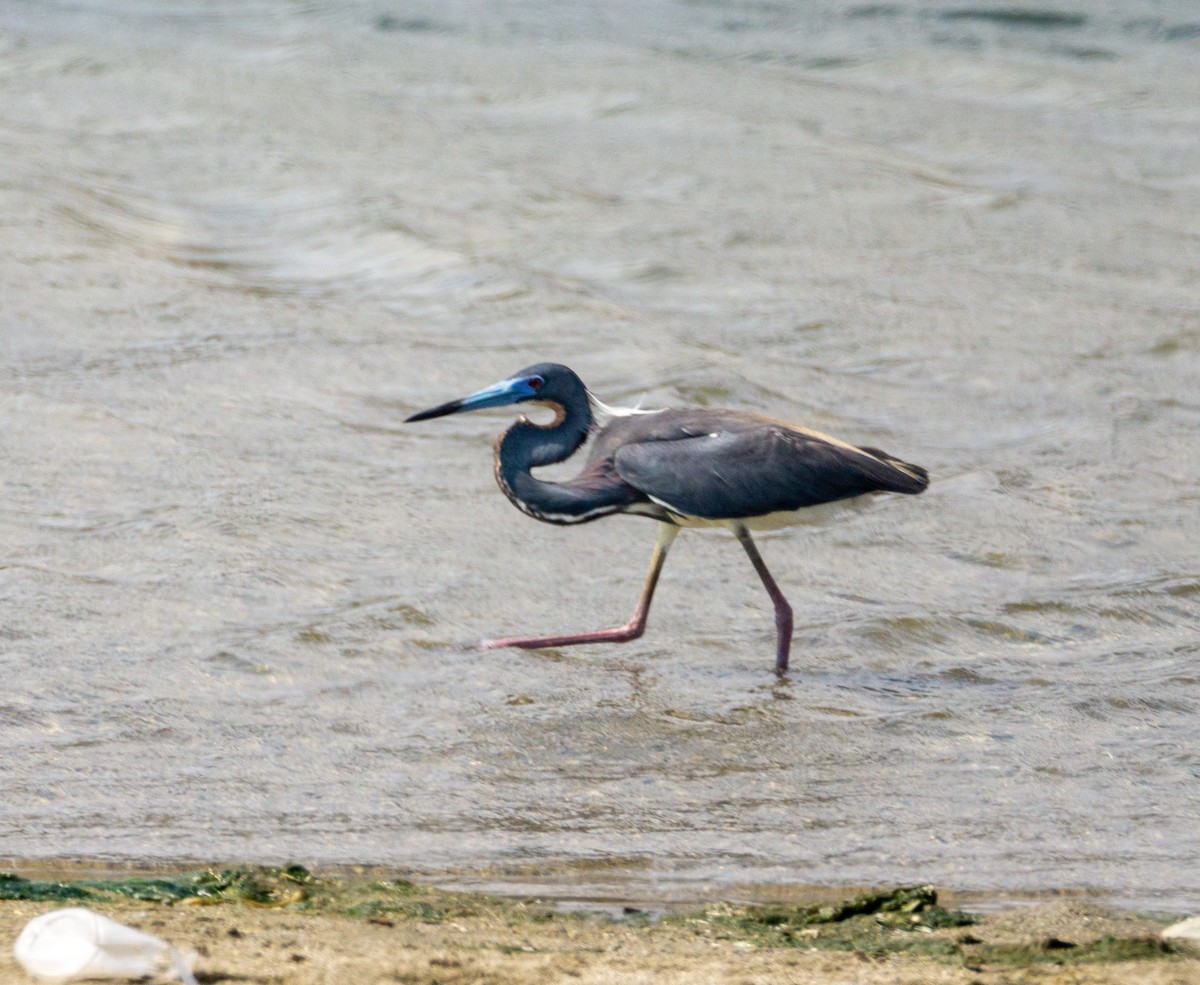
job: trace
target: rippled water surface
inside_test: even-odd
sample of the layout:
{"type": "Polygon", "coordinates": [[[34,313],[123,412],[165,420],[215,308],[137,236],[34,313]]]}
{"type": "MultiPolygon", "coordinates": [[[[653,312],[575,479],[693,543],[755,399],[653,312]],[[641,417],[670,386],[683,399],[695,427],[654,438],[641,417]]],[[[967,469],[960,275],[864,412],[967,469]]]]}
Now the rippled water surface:
{"type": "Polygon", "coordinates": [[[924,881],[983,894],[1078,888],[1172,908],[1200,907],[1200,591],[1197,430],[1200,419],[1200,17],[1188,0],[1027,4],[495,3],[17,2],[0,11],[0,645],[0,856],[358,862],[501,881],[564,878],[583,894],[613,883],[687,894],[758,882],[843,884],[924,881]],[[608,403],[694,403],[761,409],[926,465],[935,481],[922,498],[884,498],[836,520],[761,538],[762,550],[797,611],[792,675],[775,680],[771,607],[738,545],[726,535],[684,532],[671,555],[645,638],[621,647],[479,653],[467,644],[487,635],[594,628],[627,618],[651,552],[652,525],[622,518],[571,530],[536,524],[512,509],[491,480],[491,441],[512,417],[502,410],[402,427],[406,415],[548,358],[571,364],[608,403]]]}

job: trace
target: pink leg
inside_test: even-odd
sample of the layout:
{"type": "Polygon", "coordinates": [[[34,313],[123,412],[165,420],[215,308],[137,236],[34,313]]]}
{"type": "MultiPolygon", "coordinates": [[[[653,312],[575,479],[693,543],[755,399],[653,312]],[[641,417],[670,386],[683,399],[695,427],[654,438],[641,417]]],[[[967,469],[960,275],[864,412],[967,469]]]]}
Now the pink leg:
{"type": "Polygon", "coordinates": [[[652,557],[650,568],[638,603],[630,620],[623,626],[578,634],[532,637],[513,637],[482,640],[479,648],[486,650],[510,647],[530,649],[567,646],[579,644],[604,642],[615,643],[630,641],[642,636],[657,582],[669,550],[678,532],[678,528],[669,524],[662,524],[652,557]]]}
{"type": "Polygon", "coordinates": [[[777,631],[777,652],[776,671],[780,676],[787,671],[793,630],[793,611],[766,566],[746,527],[741,523],[730,526],[741,543],[754,566],[775,607],[775,619],[777,631]]]}

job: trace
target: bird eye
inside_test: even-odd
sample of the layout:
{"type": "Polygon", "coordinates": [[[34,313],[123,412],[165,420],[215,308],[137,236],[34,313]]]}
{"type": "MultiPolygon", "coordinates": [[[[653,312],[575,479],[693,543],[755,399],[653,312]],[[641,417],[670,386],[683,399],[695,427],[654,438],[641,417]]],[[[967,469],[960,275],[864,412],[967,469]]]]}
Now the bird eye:
{"type": "Polygon", "coordinates": [[[544,381],[542,377],[538,376],[532,376],[527,379],[527,384],[533,391],[538,391],[542,388],[544,381]]]}

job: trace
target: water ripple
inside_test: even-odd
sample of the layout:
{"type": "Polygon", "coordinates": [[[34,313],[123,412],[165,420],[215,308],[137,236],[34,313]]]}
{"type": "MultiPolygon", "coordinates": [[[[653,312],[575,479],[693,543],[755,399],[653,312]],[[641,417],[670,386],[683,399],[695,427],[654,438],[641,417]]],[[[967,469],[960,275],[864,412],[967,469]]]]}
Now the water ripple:
{"type": "Polygon", "coordinates": [[[345,294],[364,297],[406,298],[453,292],[479,284],[483,277],[462,254],[433,245],[398,221],[385,207],[302,190],[191,200],[156,199],[119,184],[96,182],[59,185],[63,212],[91,231],[149,257],[184,266],[205,281],[259,292],[313,296],[345,294]]]}

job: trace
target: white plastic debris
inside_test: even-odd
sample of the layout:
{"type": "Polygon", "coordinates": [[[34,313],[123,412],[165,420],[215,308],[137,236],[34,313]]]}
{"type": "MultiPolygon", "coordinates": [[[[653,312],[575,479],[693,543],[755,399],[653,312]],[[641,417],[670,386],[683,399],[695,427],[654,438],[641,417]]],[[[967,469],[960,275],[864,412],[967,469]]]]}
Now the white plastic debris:
{"type": "Polygon", "coordinates": [[[1161,933],[1162,938],[1177,938],[1195,941],[1200,941],[1200,916],[1194,916],[1165,928],[1161,933]]]}
{"type": "Polygon", "coordinates": [[[29,922],[18,937],[14,946],[15,956],[28,973],[42,979],[61,982],[83,979],[123,978],[130,979],[173,973],[186,985],[197,985],[188,960],[178,951],[159,938],[124,925],[86,908],[67,908],[47,912],[29,922]]]}

